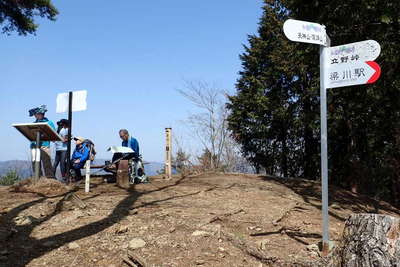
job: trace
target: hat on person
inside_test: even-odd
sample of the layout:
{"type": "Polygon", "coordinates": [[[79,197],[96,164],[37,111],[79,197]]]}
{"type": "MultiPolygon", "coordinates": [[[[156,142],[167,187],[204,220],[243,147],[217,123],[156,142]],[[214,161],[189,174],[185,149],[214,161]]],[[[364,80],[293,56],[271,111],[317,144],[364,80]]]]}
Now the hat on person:
{"type": "Polygon", "coordinates": [[[69,126],[69,121],[66,119],[62,119],[58,121],[57,124],[59,126],[64,125],[69,126]]]}
{"type": "Polygon", "coordinates": [[[81,137],[75,137],[72,139],[76,140],[80,140],[78,141],[84,142],[85,140],[85,138],[81,137]]]}
{"type": "Polygon", "coordinates": [[[40,106],[29,110],[29,115],[30,117],[36,115],[34,114],[42,113],[40,114],[45,114],[47,112],[47,108],[46,105],[42,105],[40,106]]]}

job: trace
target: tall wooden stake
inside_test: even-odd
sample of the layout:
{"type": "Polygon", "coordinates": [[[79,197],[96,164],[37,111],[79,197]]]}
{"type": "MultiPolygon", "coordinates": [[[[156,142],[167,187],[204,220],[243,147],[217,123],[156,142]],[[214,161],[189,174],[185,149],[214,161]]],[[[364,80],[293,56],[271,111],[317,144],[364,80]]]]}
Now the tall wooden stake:
{"type": "Polygon", "coordinates": [[[171,141],[172,129],[170,128],[165,128],[166,132],[166,152],[165,171],[165,176],[167,179],[171,179],[172,177],[172,167],[171,150],[172,152],[171,141]]]}

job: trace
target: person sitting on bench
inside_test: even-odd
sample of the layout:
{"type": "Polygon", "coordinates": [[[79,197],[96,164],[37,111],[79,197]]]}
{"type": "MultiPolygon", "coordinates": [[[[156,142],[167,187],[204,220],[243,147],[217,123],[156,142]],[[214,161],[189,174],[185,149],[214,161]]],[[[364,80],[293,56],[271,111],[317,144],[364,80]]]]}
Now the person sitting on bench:
{"type": "Polygon", "coordinates": [[[89,158],[90,150],[85,143],[85,139],[81,137],[75,137],[72,139],[74,139],[76,143],[76,147],[72,155],[71,162],[71,169],[74,171],[75,175],[75,181],[79,181],[83,179],[80,169],[82,169],[89,158]]]}
{"type": "Polygon", "coordinates": [[[119,159],[138,159],[139,157],[139,144],[137,140],[133,137],[130,136],[128,131],[126,129],[122,129],[119,131],[119,135],[122,140],[122,146],[131,148],[134,152],[135,153],[114,153],[112,160],[113,163],[119,159]]]}

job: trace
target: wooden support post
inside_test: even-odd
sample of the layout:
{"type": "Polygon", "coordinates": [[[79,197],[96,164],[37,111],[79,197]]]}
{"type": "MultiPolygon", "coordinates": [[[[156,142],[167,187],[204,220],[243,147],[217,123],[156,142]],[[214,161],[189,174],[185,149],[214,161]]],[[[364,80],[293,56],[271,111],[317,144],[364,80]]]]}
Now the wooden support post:
{"type": "Polygon", "coordinates": [[[166,152],[165,171],[165,178],[167,179],[171,179],[172,177],[172,154],[171,156],[172,148],[171,144],[172,136],[172,129],[170,128],[165,128],[166,134],[166,152]]]}
{"type": "Polygon", "coordinates": [[[87,194],[90,190],[90,163],[91,163],[90,159],[86,161],[85,166],[85,191],[87,194]]]}
{"type": "Polygon", "coordinates": [[[41,154],[40,147],[40,131],[38,130],[36,134],[36,144],[34,156],[35,166],[35,181],[36,183],[39,179],[40,172],[41,166],[41,157],[40,152],[41,154]]]}

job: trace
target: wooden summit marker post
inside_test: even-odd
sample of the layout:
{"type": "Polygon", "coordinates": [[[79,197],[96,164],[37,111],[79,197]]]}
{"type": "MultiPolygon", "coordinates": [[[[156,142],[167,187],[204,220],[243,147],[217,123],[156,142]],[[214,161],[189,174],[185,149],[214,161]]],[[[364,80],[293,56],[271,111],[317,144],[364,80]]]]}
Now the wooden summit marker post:
{"type": "Polygon", "coordinates": [[[171,179],[172,177],[172,157],[171,153],[172,147],[171,148],[172,132],[172,128],[165,128],[166,134],[166,148],[165,167],[165,178],[167,179],[171,179]]]}
{"type": "Polygon", "coordinates": [[[379,78],[381,70],[378,64],[372,61],[379,56],[381,50],[379,45],[376,41],[370,40],[333,47],[330,48],[330,39],[326,32],[325,26],[315,23],[290,19],[284,22],[283,29],[284,33],[289,40],[293,41],[320,45],[320,103],[321,125],[321,154],[322,212],[323,222],[322,231],[323,235],[322,246],[322,251],[325,256],[329,251],[329,225],[328,202],[328,179],[327,126],[327,103],[326,94],[327,88],[332,88],[373,83],[379,78]]]}

